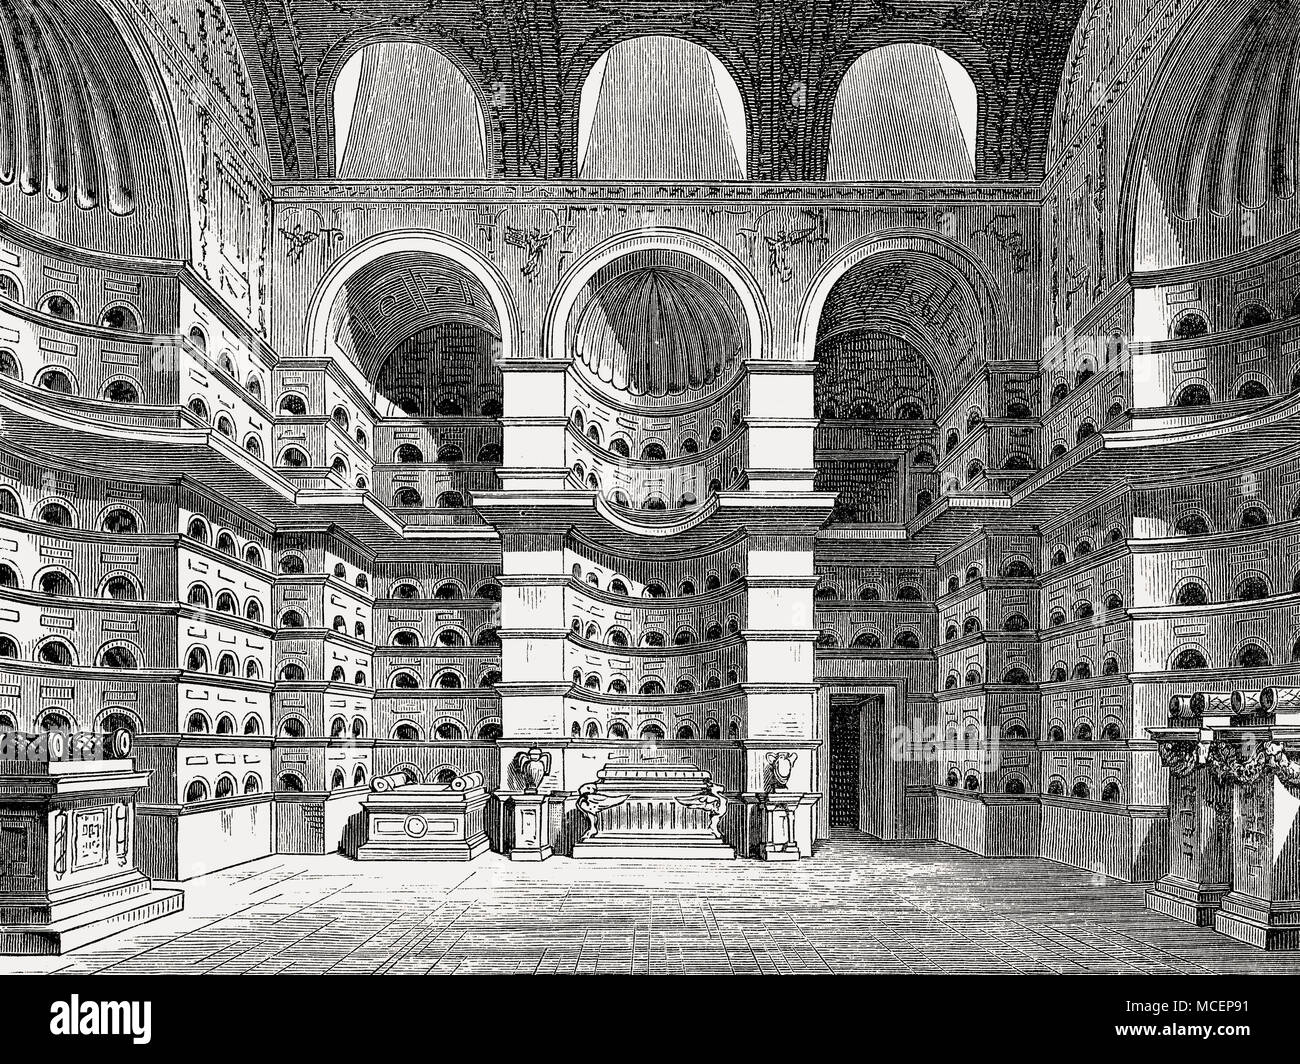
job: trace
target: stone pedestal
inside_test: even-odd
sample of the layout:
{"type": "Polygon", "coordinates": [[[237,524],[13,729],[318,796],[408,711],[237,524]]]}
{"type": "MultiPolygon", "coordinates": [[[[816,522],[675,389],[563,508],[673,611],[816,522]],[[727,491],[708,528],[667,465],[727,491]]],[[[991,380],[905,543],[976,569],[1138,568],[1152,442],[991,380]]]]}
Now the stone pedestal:
{"type": "Polygon", "coordinates": [[[598,771],[596,782],[585,784],[579,789],[577,807],[589,827],[573,849],[574,858],[735,859],[735,850],[721,838],[720,825],[727,802],[708,772],[688,764],[640,764],[632,765],[607,765],[598,771]]]}
{"type": "Polygon", "coordinates": [[[1170,872],[1148,895],[1148,907],[1196,924],[1212,924],[1217,932],[1264,950],[1300,950],[1300,862],[1296,854],[1296,835],[1300,828],[1300,688],[1268,688],[1262,691],[1239,690],[1228,696],[1194,695],[1176,698],[1171,708],[1171,728],[1148,729],[1159,744],[1161,759],[1170,770],[1171,819],[1170,872]],[[1213,696],[1229,702],[1232,714],[1214,713],[1213,696]]]}
{"type": "Polygon", "coordinates": [[[819,794],[790,791],[775,791],[742,796],[747,807],[746,823],[757,820],[760,833],[755,849],[758,856],[767,861],[797,861],[800,857],[811,857],[811,833],[805,829],[811,818],[812,810],[820,798],[819,794]]]}
{"type": "Polygon", "coordinates": [[[1294,839],[1300,802],[1294,791],[1273,775],[1264,771],[1253,784],[1238,782],[1234,788],[1235,797],[1232,839],[1232,890],[1224,896],[1214,920],[1215,931],[1265,950],[1300,950],[1300,864],[1295,857],[1294,839]]]}
{"type": "Polygon", "coordinates": [[[1196,740],[1177,745],[1162,743],[1162,757],[1170,768],[1169,871],[1146,895],[1147,908],[1193,925],[1212,926],[1224,896],[1232,887],[1232,790],[1217,782],[1209,771],[1195,764],[1196,740]]]}
{"type": "Polygon", "coordinates": [[[539,862],[553,856],[550,841],[549,820],[550,800],[547,795],[523,793],[504,796],[507,813],[507,824],[508,838],[506,848],[511,861],[539,862]]]}
{"type": "MultiPolygon", "coordinates": [[[[745,739],[745,775],[743,800],[746,804],[741,852],[747,856],[756,856],[769,860],[792,860],[784,855],[795,849],[797,856],[811,857],[816,831],[816,807],[821,798],[813,777],[814,755],[820,744],[814,740],[788,740],[780,745],[772,744],[769,739],[745,739]]],[[[803,722],[804,716],[801,710],[797,719],[803,722]]]]}
{"type": "Polygon", "coordinates": [[[129,759],[114,760],[49,762],[0,761],[0,954],[59,954],[183,909],[182,891],[156,889],[135,867],[134,834],[134,796],[147,783],[148,773],[137,772],[129,759]]]}
{"type": "Polygon", "coordinates": [[[407,785],[382,793],[372,793],[361,803],[366,822],[367,838],[356,853],[357,860],[404,860],[469,861],[487,851],[491,846],[485,828],[488,793],[481,784],[461,789],[436,785],[407,785]]]}

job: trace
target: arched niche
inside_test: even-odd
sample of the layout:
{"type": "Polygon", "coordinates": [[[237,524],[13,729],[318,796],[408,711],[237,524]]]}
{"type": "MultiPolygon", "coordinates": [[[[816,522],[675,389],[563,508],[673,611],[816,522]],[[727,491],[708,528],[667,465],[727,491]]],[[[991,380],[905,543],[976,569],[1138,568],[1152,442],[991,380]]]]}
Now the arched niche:
{"type": "Polygon", "coordinates": [[[328,324],[330,344],[347,357],[375,387],[380,402],[411,415],[499,416],[502,398],[501,373],[496,363],[501,347],[500,325],[490,296],[475,276],[451,259],[418,251],[405,251],[379,258],[351,274],[332,306],[328,324]]]}
{"type": "Polygon", "coordinates": [[[673,534],[699,523],[716,507],[719,490],[741,490],[748,466],[746,437],[742,432],[748,400],[745,363],[763,350],[765,324],[753,280],[724,249],[687,232],[657,228],[605,241],[581,259],[563,280],[547,317],[548,355],[566,359],[566,409],[573,411],[567,444],[571,466],[587,489],[595,491],[597,512],[618,527],[658,535],[673,534]]]}
{"type": "MultiPolygon", "coordinates": [[[[462,405],[468,400],[476,411],[500,384],[496,361],[512,357],[519,314],[502,277],[474,249],[452,238],[426,232],[403,230],[380,235],[358,246],[334,264],[317,289],[308,312],[307,354],[337,358],[368,386],[378,381],[388,360],[400,346],[430,329],[453,338],[475,368],[475,379],[462,388],[462,405]],[[496,381],[479,388],[479,379],[494,374],[496,381]]],[[[436,337],[424,340],[426,358],[437,352],[436,337]]],[[[394,414],[400,410],[400,403],[391,403],[394,414]]]]}
{"type": "Polygon", "coordinates": [[[861,329],[886,330],[907,340],[927,357],[936,374],[938,407],[946,405],[969,381],[973,373],[987,361],[997,358],[1001,306],[986,272],[964,249],[930,234],[897,233],[883,232],[845,249],[821,268],[802,307],[798,328],[799,351],[815,359],[818,343],[861,329]],[[825,318],[829,306],[834,316],[825,318]]]}
{"type": "Polygon", "coordinates": [[[569,328],[575,317],[575,308],[584,297],[584,291],[601,270],[617,260],[641,252],[681,253],[698,260],[720,276],[744,314],[745,344],[741,358],[762,358],[770,331],[758,285],[745,267],[726,249],[690,231],[657,226],[651,230],[612,238],[597,245],[576,261],[562,280],[546,315],[547,354],[551,357],[567,357],[569,350],[569,328]]]}
{"type": "Polygon", "coordinates": [[[871,523],[909,521],[928,511],[940,494],[941,483],[934,457],[938,452],[937,421],[989,359],[997,336],[990,325],[998,310],[979,268],[958,250],[933,237],[901,234],[872,238],[846,250],[822,269],[805,303],[799,327],[800,347],[814,361],[813,398],[819,424],[814,436],[815,490],[837,494],[832,522],[871,523]]]}
{"type": "Polygon", "coordinates": [[[569,323],[566,348],[594,379],[633,401],[640,398],[662,399],[706,392],[734,373],[750,348],[747,313],[737,291],[713,266],[681,249],[651,248],[632,251],[602,266],[579,292],[569,323]]]}

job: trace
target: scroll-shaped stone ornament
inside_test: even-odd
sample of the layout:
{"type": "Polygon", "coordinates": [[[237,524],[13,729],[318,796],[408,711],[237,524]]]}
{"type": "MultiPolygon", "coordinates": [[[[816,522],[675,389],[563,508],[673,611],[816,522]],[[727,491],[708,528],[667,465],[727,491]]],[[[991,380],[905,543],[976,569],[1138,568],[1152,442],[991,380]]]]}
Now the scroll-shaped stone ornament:
{"type": "Polygon", "coordinates": [[[1288,710],[1300,708],[1300,687],[1266,687],[1260,693],[1260,709],[1270,713],[1275,713],[1279,710],[1288,710]]]}
{"type": "Polygon", "coordinates": [[[1160,741],[1157,748],[1161,762],[1176,778],[1184,778],[1205,764],[1206,751],[1199,742],[1192,740],[1174,740],[1170,741],[1160,741]]]}
{"type": "Polygon", "coordinates": [[[106,736],[104,744],[107,756],[112,759],[124,759],[130,756],[133,746],[133,737],[131,732],[124,728],[118,728],[106,736]]]}
{"type": "Polygon", "coordinates": [[[1191,697],[1190,708],[1193,716],[1200,717],[1208,715],[1230,715],[1232,711],[1232,698],[1231,694],[1209,692],[1196,692],[1191,697]]]}
{"type": "Polygon", "coordinates": [[[64,760],[67,750],[67,736],[62,732],[55,730],[51,730],[44,734],[45,744],[46,760],[53,762],[64,760]]]}
{"type": "Polygon", "coordinates": [[[1231,692],[1230,701],[1232,716],[1239,716],[1246,715],[1257,712],[1264,708],[1262,701],[1263,690],[1238,689],[1231,692]]]}

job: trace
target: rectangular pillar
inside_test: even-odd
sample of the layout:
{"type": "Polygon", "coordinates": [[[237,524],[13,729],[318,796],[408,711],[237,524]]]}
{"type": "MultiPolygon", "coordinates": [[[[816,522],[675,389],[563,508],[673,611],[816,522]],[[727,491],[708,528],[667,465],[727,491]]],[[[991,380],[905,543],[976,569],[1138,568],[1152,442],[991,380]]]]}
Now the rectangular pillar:
{"type": "Polygon", "coordinates": [[[1232,789],[1217,782],[1207,770],[1194,768],[1181,774],[1170,772],[1169,871],[1146,895],[1146,908],[1198,926],[1212,926],[1224,896],[1232,887],[1232,789]]]}
{"type": "Polygon", "coordinates": [[[568,474],[566,443],[565,372],[568,366],[567,359],[521,359],[500,360],[503,388],[503,463],[498,472],[502,491],[563,490],[568,474]]]}
{"type": "MultiPolygon", "coordinates": [[[[811,536],[775,534],[751,537],[748,558],[745,636],[747,655],[746,684],[745,791],[750,800],[778,789],[808,796],[808,801],[781,804],[781,828],[800,856],[811,856],[817,787],[812,775],[816,708],[813,590],[816,584],[811,536]],[[772,758],[785,755],[790,776],[778,787],[772,776],[772,758]]],[[[764,853],[769,831],[767,804],[760,799],[756,807],[764,853]]]]}
{"type": "Polygon", "coordinates": [[[749,492],[812,492],[816,472],[813,459],[814,437],[817,419],[812,416],[815,363],[802,361],[750,360],[746,362],[749,397],[746,419],[749,451],[748,488],[749,492]]]}
{"type": "Polygon", "coordinates": [[[1251,783],[1235,783],[1232,841],[1232,890],[1223,897],[1221,910],[1215,915],[1215,931],[1265,950],[1300,950],[1300,861],[1293,837],[1300,812],[1300,796],[1266,769],[1251,783]]]}

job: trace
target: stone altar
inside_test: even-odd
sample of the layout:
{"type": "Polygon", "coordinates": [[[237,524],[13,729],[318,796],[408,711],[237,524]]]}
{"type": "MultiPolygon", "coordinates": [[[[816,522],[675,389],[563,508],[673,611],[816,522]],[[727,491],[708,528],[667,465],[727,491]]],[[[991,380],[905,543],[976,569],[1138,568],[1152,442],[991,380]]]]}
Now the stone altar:
{"type": "Polygon", "coordinates": [[[689,764],[614,764],[599,769],[596,781],[579,787],[577,809],[588,825],[582,839],[573,846],[573,858],[734,859],[736,851],[722,839],[720,825],[728,801],[709,773],[689,764]]]}
{"type": "Polygon", "coordinates": [[[1169,727],[1146,729],[1158,744],[1162,761],[1170,773],[1170,871],[1148,895],[1148,907],[1204,926],[1211,923],[1218,933],[1265,950],[1300,950],[1300,882],[1293,842],[1300,824],[1300,688],[1272,687],[1211,694],[1176,695],[1171,702],[1169,727]]]}
{"type": "Polygon", "coordinates": [[[157,889],[135,866],[134,825],[136,794],[148,780],[148,773],[135,771],[131,759],[111,760],[0,760],[0,954],[56,955],[183,909],[183,892],[173,889],[157,889]]]}

